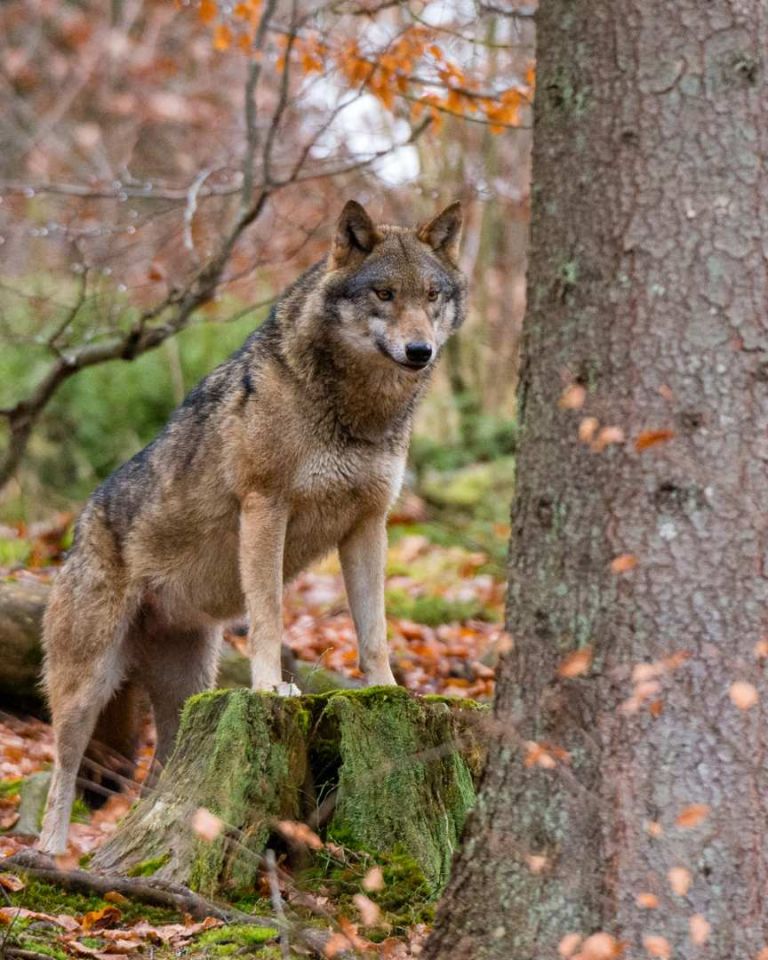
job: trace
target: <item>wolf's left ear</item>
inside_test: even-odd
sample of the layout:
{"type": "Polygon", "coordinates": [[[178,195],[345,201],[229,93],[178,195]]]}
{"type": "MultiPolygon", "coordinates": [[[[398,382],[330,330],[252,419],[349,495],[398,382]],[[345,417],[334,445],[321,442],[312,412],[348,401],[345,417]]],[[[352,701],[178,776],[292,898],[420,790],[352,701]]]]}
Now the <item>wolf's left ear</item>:
{"type": "Polygon", "coordinates": [[[449,259],[452,264],[457,265],[463,217],[461,201],[456,201],[447,207],[429,222],[418,228],[417,235],[418,239],[432,247],[435,252],[443,254],[449,259]]]}
{"type": "Polygon", "coordinates": [[[356,254],[364,256],[371,252],[374,246],[381,238],[371,218],[362,206],[354,200],[350,200],[345,205],[337,222],[334,240],[329,262],[329,269],[337,269],[344,266],[356,254]]]}

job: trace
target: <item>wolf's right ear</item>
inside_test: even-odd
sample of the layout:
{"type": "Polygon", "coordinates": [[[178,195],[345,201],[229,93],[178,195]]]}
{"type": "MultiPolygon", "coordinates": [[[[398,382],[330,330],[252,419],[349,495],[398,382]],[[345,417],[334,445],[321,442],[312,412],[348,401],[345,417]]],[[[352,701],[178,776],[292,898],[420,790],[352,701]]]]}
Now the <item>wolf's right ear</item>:
{"type": "Polygon", "coordinates": [[[381,238],[371,218],[362,206],[354,200],[350,200],[345,205],[337,222],[334,240],[329,260],[329,269],[333,270],[345,266],[354,255],[366,255],[371,252],[376,244],[381,238]]]}

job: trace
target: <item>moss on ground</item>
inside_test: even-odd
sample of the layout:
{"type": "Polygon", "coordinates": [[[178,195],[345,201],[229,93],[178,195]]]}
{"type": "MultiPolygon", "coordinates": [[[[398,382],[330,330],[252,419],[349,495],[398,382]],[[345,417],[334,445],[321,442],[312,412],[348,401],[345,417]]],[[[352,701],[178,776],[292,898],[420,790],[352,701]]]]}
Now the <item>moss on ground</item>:
{"type": "Polygon", "coordinates": [[[145,877],[154,875],[169,861],[170,855],[166,854],[156,857],[147,859],[136,864],[127,871],[127,875],[131,877],[145,877]]]}
{"type": "MultiPolygon", "coordinates": [[[[66,914],[74,916],[115,906],[97,896],[90,896],[66,891],[59,887],[31,879],[26,879],[26,885],[23,890],[10,894],[11,905],[53,915],[66,914]]],[[[122,923],[129,925],[140,920],[145,920],[156,925],[180,922],[183,918],[179,912],[158,907],[154,907],[138,901],[129,901],[118,906],[122,916],[122,923]]],[[[24,870],[17,870],[18,875],[24,878],[24,870]]]]}
{"type": "Polygon", "coordinates": [[[389,935],[402,935],[415,924],[432,922],[434,914],[434,892],[423,871],[413,858],[401,850],[373,855],[345,849],[341,858],[326,849],[316,855],[311,866],[300,874],[299,881],[300,888],[319,895],[328,895],[337,909],[343,914],[354,918],[356,911],[352,898],[358,894],[363,894],[377,904],[382,912],[377,926],[364,928],[364,935],[375,942],[389,935]],[[378,866],[382,871],[383,885],[380,891],[366,890],[363,881],[373,866],[378,866]]]}
{"type": "Polygon", "coordinates": [[[391,589],[386,592],[386,607],[389,615],[429,626],[436,626],[446,623],[459,622],[471,619],[490,620],[495,618],[495,612],[491,611],[479,600],[461,601],[451,600],[437,594],[425,594],[413,597],[403,590],[391,589]]]}

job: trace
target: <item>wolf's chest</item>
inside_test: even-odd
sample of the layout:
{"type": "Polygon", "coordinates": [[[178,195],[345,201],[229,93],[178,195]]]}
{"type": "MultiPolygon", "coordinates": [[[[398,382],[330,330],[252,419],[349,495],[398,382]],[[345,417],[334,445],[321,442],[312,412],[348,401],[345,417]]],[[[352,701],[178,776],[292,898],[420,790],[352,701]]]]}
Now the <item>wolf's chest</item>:
{"type": "Polygon", "coordinates": [[[364,515],[379,512],[385,512],[398,494],[402,480],[403,463],[400,458],[390,457],[352,457],[343,458],[320,455],[307,460],[295,474],[290,490],[292,507],[287,530],[285,555],[286,575],[290,577],[316,558],[337,546],[364,515]]]}

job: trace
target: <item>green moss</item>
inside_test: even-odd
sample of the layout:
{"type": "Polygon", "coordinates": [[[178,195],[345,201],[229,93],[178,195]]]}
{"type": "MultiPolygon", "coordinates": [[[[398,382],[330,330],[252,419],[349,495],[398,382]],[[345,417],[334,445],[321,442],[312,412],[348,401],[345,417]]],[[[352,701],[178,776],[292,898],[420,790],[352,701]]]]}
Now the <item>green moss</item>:
{"type": "Polygon", "coordinates": [[[392,590],[386,591],[386,607],[389,614],[396,617],[431,626],[437,626],[444,623],[458,622],[473,619],[489,620],[494,618],[494,614],[490,611],[478,600],[462,601],[455,601],[436,594],[428,594],[414,597],[401,590],[392,590]]]}
{"type": "Polygon", "coordinates": [[[196,946],[203,947],[218,945],[234,944],[238,947],[251,947],[263,944],[273,940],[278,936],[278,930],[271,927],[243,924],[236,924],[213,929],[205,932],[196,940],[196,946]]]}
{"type": "Polygon", "coordinates": [[[4,798],[13,796],[19,793],[20,787],[22,782],[22,778],[12,778],[10,779],[0,780],[0,798],[4,798]]]}
{"type": "MultiPolygon", "coordinates": [[[[352,901],[356,894],[363,893],[377,904],[383,913],[376,927],[364,929],[366,936],[376,942],[388,933],[402,934],[415,924],[432,922],[434,912],[434,892],[416,861],[405,851],[397,849],[389,853],[371,855],[347,849],[341,860],[324,850],[316,857],[312,866],[300,875],[299,883],[302,888],[317,893],[328,893],[337,909],[351,916],[355,915],[356,909],[352,901]],[[363,881],[372,866],[378,866],[382,871],[384,882],[382,890],[374,892],[364,890],[363,881]]],[[[333,837],[338,844],[339,837],[333,837]]]]}
{"type": "MultiPolygon", "coordinates": [[[[65,891],[58,887],[25,877],[23,870],[18,870],[19,875],[25,878],[26,884],[24,889],[10,895],[12,905],[48,914],[63,914],[76,915],[113,906],[103,899],[65,891]]],[[[150,906],[144,903],[131,901],[118,905],[125,925],[144,919],[153,924],[173,923],[182,920],[181,914],[175,911],[150,906]]]]}
{"type": "Polygon", "coordinates": [[[169,861],[170,856],[167,852],[166,854],[139,862],[132,867],[128,872],[128,876],[134,877],[145,876],[150,876],[154,874],[169,861]]]}
{"type": "Polygon", "coordinates": [[[471,770],[459,751],[454,748],[455,732],[450,710],[443,704],[430,704],[412,697],[403,689],[395,687],[374,687],[359,691],[346,691],[330,695],[317,723],[320,751],[316,769],[319,775],[333,776],[337,783],[336,808],[328,830],[329,837],[350,847],[377,855],[406,851],[421,872],[434,895],[446,882],[451,860],[466,815],[475,798],[471,770]],[[338,770],[329,770],[327,743],[336,744],[338,770]]]}
{"type": "Polygon", "coordinates": [[[197,793],[201,804],[223,819],[225,824],[239,827],[235,834],[227,830],[212,842],[197,841],[189,881],[193,889],[214,893],[222,883],[234,890],[252,887],[256,881],[261,855],[271,832],[273,819],[300,819],[300,789],[305,779],[306,761],[306,739],[311,718],[298,699],[264,695],[254,696],[249,690],[237,690],[212,696],[204,705],[199,700],[195,709],[190,704],[183,715],[179,742],[183,743],[186,735],[196,747],[213,733],[202,790],[197,793]]]}
{"type": "Polygon", "coordinates": [[[71,822],[76,823],[89,823],[91,815],[91,810],[82,798],[78,797],[77,796],[73,804],[71,815],[71,822]]]}

